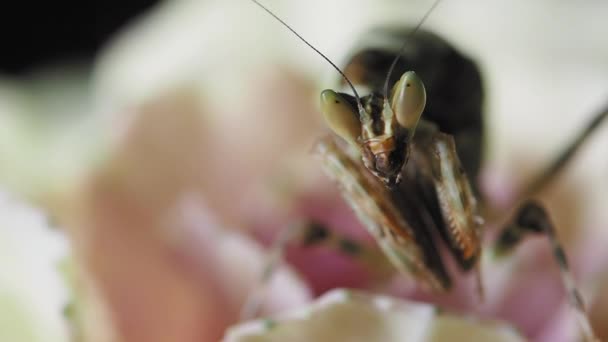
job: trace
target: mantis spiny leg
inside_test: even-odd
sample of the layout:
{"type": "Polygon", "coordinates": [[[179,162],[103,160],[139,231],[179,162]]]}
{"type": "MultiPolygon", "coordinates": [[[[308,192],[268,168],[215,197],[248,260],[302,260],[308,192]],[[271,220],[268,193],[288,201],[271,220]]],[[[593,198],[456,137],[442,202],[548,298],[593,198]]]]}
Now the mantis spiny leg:
{"type": "Polygon", "coordinates": [[[514,219],[502,231],[496,243],[495,250],[498,255],[504,255],[511,251],[528,234],[544,234],[548,239],[551,245],[553,256],[559,268],[561,278],[567,293],[570,304],[574,310],[583,335],[586,341],[597,341],[588,318],[587,313],[583,299],[575,284],[575,282],[569,268],[567,258],[563,248],[557,236],[554,226],[542,206],[537,203],[532,201],[528,201],[519,209],[514,219]]]}
{"type": "Polygon", "coordinates": [[[388,272],[393,269],[387,262],[382,252],[344,235],[336,233],[324,225],[314,221],[294,222],[281,231],[268,252],[268,256],[256,285],[250,293],[241,310],[240,317],[242,321],[254,318],[259,314],[268,285],[283,260],[287,247],[292,244],[296,244],[307,247],[323,246],[340,252],[366,264],[379,273],[388,272]]]}

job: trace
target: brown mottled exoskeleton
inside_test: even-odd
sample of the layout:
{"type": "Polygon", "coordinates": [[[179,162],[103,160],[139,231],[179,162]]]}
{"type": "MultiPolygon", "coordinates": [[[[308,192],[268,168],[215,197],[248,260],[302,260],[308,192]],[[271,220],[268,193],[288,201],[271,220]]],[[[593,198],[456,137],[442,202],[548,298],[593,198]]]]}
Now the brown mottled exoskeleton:
{"type": "MultiPolygon", "coordinates": [[[[381,33],[383,45],[371,45],[355,52],[342,71],[329,61],[341,74],[351,93],[324,90],[321,95],[321,110],[328,125],[335,134],[321,139],[314,148],[328,175],[338,183],[345,198],[361,221],[375,238],[384,253],[397,269],[412,276],[421,284],[434,291],[448,291],[453,283],[439,252],[439,245],[445,244],[462,270],[479,269],[479,261],[482,250],[482,227],[484,223],[471,178],[476,180],[480,166],[483,144],[482,85],[481,76],[474,63],[439,37],[429,32],[419,31],[415,29],[384,29],[371,32],[370,37],[381,33]],[[368,92],[365,96],[357,95],[363,88],[368,92]]],[[[586,316],[583,302],[569,272],[565,255],[546,212],[536,202],[526,201],[499,236],[495,247],[498,252],[507,252],[528,233],[543,233],[549,238],[569,296],[578,318],[585,338],[592,340],[594,336],[586,316]]],[[[587,137],[608,115],[608,111],[602,110],[588,127],[542,176],[532,183],[530,193],[534,192],[556,174],[587,137]]],[[[338,241],[337,247],[352,245],[343,243],[348,239],[332,238],[328,231],[317,224],[306,225],[299,236],[306,244],[338,241]]],[[[322,54],[292,30],[301,39],[327,60],[322,54]]],[[[291,30],[286,24],[262,6],[267,11],[291,30]]],[[[480,294],[481,281],[478,275],[480,294]]]]}

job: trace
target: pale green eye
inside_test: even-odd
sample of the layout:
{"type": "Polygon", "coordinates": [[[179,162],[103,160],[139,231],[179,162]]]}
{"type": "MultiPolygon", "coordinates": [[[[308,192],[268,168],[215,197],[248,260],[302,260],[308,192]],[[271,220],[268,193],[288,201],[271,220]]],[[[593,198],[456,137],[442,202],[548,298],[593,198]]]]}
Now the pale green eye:
{"type": "Polygon", "coordinates": [[[424,86],[422,82],[415,72],[408,70],[394,86],[391,101],[391,106],[399,124],[413,133],[426,104],[426,94],[424,86]]]}
{"type": "Polygon", "coordinates": [[[332,131],[351,144],[357,145],[357,139],[361,133],[361,125],[356,113],[351,105],[337,93],[330,89],[322,91],[321,96],[321,109],[326,122],[332,131]]]}

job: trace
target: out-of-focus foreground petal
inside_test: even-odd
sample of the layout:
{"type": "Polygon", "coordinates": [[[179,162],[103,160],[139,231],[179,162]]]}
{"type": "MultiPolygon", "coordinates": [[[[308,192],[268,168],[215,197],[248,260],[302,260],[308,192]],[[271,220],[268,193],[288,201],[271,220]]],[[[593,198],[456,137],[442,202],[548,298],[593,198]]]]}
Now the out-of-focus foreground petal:
{"type": "Polygon", "coordinates": [[[243,323],[230,329],[225,337],[225,342],[286,341],[316,341],[320,342],[339,341],[373,341],[380,342],[409,341],[413,342],[422,341],[428,342],[437,341],[525,341],[518,333],[507,325],[498,321],[480,320],[442,312],[432,305],[406,301],[384,296],[376,296],[360,292],[337,289],[327,293],[308,306],[276,318],[243,323]]]}
{"type": "MultiPolygon", "coordinates": [[[[134,109],[122,133],[115,137],[113,152],[98,170],[87,178],[80,192],[73,198],[68,212],[62,216],[72,235],[76,251],[102,296],[107,302],[120,341],[212,341],[220,338],[226,326],[237,321],[240,308],[259,277],[264,260],[264,254],[256,243],[236,233],[227,232],[223,223],[211,214],[205,202],[214,200],[203,191],[206,183],[214,180],[206,178],[205,168],[212,150],[197,100],[188,93],[176,92],[150,104],[134,109]]],[[[283,270],[271,285],[269,311],[300,305],[310,298],[307,288],[290,272],[283,270]]]]}
{"type": "Polygon", "coordinates": [[[20,202],[0,190],[0,341],[40,342],[45,341],[68,341],[69,335],[68,325],[63,316],[64,307],[68,304],[69,298],[68,289],[60,273],[60,264],[69,254],[69,248],[65,237],[58,231],[53,229],[43,213],[20,202]]]}

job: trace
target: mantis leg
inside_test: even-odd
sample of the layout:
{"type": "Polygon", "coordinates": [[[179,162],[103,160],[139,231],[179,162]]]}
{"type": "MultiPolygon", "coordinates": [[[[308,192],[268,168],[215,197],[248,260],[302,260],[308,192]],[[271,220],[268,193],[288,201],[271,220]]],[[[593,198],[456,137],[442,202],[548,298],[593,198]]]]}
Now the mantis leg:
{"type": "Polygon", "coordinates": [[[602,123],[608,116],[608,104],[595,114],[593,118],[585,128],[544,171],[530,182],[524,189],[521,198],[528,198],[541,190],[552,181],[576,154],[591,135],[594,132],[600,127],[602,123]]]}
{"type": "Polygon", "coordinates": [[[594,334],[589,321],[583,299],[579,291],[576,286],[568,265],[567,257],[561,244],[557,236],[555,229],[546,212],[538,203],[532,201],[528,201],[518,210],[516,215],[512,221],[503,229],[496,243],[495,250],[498,255],[504,255],[511,251],[528,234],[544,234],[548,239],[551,245],[554,258],[559,268],[562,281],[566,290],[569,302],[576,314],[583,335],[586,341],[596,341],[597,339],[594,334]]]}
{"type": "Polygon", "coordinates": [[[429,151],[425,154],[431,157],[430,163],[437,204],[428,204],[431,208],[438,207],[444,223],[439,225],[441,235],[463,270],[475,268],[476,276],[478,297],[483,300],[484,294],[479,260],[482,251],[481,240],[481,227],[484,221],[478,214],[477,202],[467,176],[460,162],[457,152],[454,139],[451,135],[437,132],[433,136],[429,151]]]}
{"type": "Polygon", "coordinates": [[[267,259],[257,284],[254,289],[249,295],[241,310],[241,320],[246,320],[251,319],[257,316],[263,302],[267,287],[277,269],[280,265],[283,259],[286,249],[289,245],[296,244],[306,247],[322,246],[336,250],[369,265],[371,269],[376,270],[380,273],[382,270],[387,271],[392,269],[379,249],[363,244],[344,235],[336,233],[324,225],[313,221],[302,221],[290,224],[283,230],[275,240],[269,251],[267,259]]]}

